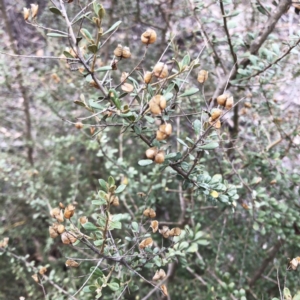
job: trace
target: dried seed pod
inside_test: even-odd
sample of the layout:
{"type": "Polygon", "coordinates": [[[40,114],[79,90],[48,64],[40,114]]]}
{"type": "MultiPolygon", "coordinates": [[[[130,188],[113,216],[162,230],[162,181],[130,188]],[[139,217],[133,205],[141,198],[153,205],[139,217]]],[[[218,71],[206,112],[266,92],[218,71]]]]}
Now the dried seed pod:
{"type": "Polygon", "coordinates": [[[36,283],[39,283],[39,279],[37,274],[35,274],[31,276],[36,283]]]}
{"type": "Polygon", "coordinates": [[[164,270],[162,269],[160,269],[158,275],[159,273],[160,279],[164,279],[166,276],[166,274],[164,270]]]}
{"type": "Polygon", "coordinates": [[[41,267],[39,270],[39,274],[43,275],[47,272],[47,268],[45,267],[41,267]]]}
{"type": "Polygon", "coordinates": [[[251,108],[252,106],[253,105],[249,102],[245,102],[244,105],[246,108],[251,108]]]}
{"type": "Polygon", "coordinates": [[[160,278],[159,271],[156,271],[156,272],[152,279],[154,281],[158,281],[160,278]]]}
{"type": "Polygon", "coordinates": [[[66,266],[69,267],[73,267],[77,268],[79,265],[79,263],[71,259],[68,259],[65,263],[66,266]]]}
{"type": "Polygon", "coordinates": [[[114,55],[117,57],[122,57],[123,47],[121,44],[117,44],[119,45],[115,48],[114,53],[114,55]]]}
{"type": "Polygon", "coordinates": [[[23,8],[23,16],[25,21],[27,21],[30,15],[30,10],[27,8],[23,8]]]}
{"type": "Polygon", "coordinates": [[[221,110],[217,108],[216,108],[212,110],[211,113],[211,120],[214,121],[220,117],[222,113],[222,110],[221,110]]]}
{"type": "Polygon", "coordinates": [[[172,125],[170,123],[167,123],[160,125],[159,130],[160,131],[167,135],[168,136],[170,136],[172,132],[172,125]]]}
{"type": "Polygon", "coordinates": [[[144,75],[144,82],[147,84],[151,82],[152,76],[152,72],[147,71],[144,75]]]}
{"type": "Polygon", "coordinates": [[[156,32],[152,29],[148,29],[141,35],[141,39],[142,43],[146,44],[148,44],[146,45],[151,44],[155,42],[157,38],[157,36],[156,32]]]}
{"type": "Polygon", "coordinates": [[[112,202],[110,203],[114,206],[119,206],[119,198],[116,196],[114,196],[112,202]]]}
{"type": "Polygon", "coordinates": [[[277,182],[277,180],[275,179],[271,180],[270,183],[271,185],[275,185],[277,182]]]}
{"type": "Polygon", "coordinates": [[[59,224],[56,229],[57,233],[62,234],[65,230],[65,226],[61,224],[59,224]]]}
{"type": "Polygon", "coordinates": [[[155,103],[150,101],[149,103],[149,107],[152,114],[155,115],[160,115],[161,113],[161,109],[159,105],[155,103]]]}
{"type": "Polygon", "coordinates": [[[293,258],[289,263],[289,269],[296,270],[299,264],[299,262],[297,258],[293,258]]]}
{"type": "Polygon", "coordinates": [[[121,82],[124,82],[128,77],[129,75],[130,74],[126,72],[122,72],[121,78],[121,82]]]}
{"type": "Polygon", "coordinates": [[[56,207],[57,208],[54,208],[50,210],[50,214],[52,218],[56,218],[56,216],[60,214],[61,211],[60,208],[56,207]]]}
{"type": "Polygon", "coordinates": [[[38,11],[38,5],[36,4],[31,4],[31,16],[33,20],[37,15],[38,11]]]}
{"type": "Polygon", "coordinates": [[[160,141],[164,140],[168,138],[168,135],[167,134],[162,132],[163,131],[157,130],[156,134],[156,138],[159,142],[160,141]]]}
{"type": "Polygon", "coordinates": [[[59,235],[55,228],[53,226],[49,226],[49,231],[50,237],[54,239],[55,238],[59,235]]]}
{"type": "Polygon", "coordinates": [[[83,127],[83,123],[81,122],[77,122],[76,121],[75,126],[77,129],[82,129],[83,127]]]}
{"type": "Polygon", "coordinates": [[[147,247],[151,247],[153,245],[153,241],[151,237],[145,239],[139,244],[139,248],[141,249],[145,249],[147,247]]]}
{"type": "Polygon", "coordinates": [[[156,214],[156,213],[152,208],[148,208],[144,210],[143,215],[150,218],[155,218],[156,214]]]}
{"type": "Polygon", "coordinates": [[[165,154],[163,150],[160,150],[155,157],[154,161],[159,164],[162,164],[164,162],[165,158],[165,154]]]}
{"type": "Polygon", "coordinates": [[[177,227],[176,227],[172,229],[171,229],[169,233],[169,236],[179,236],[181,233],[181,229],[177,227]]]}
{"type": "Polygon", "coordinates": [[[162,96],[160,94],[160,100],[159,105],[162,111],[163,110],[165,109],[167,104],[166,99],[162,96]]]}
{"type": "Polygon", "coordinates": [[[129,93],[133,91],[134,90],[134,86],[132,84],[128,83],[126,83],[126,82],[122,84],[121,89],[125,92],[129,93]]]}
{"type": "Polygon", "coordinates": [[[228,110],[232,108],[234,103],[233,97],[232,96],[228,98],[227,98],[225,106],[226,109],[228,110]]]}
{"type": "Polygon", "coordinates": [[[61,202],[60,201],[59,206],[62,210],[63,209],[65,208],[64,204],[61,202]]]}
{"type": "Polygon", "coordinates": [[[166,64],[161,62],[157,63],[154,67],[153,72],[155,76],[162,79],[167,77],[168,75],[168,69],[166,64]]]}
{"type": "Polygon", "coordinates": [[[152,147],[148,149],[147,149],[145,153],[145,154],[148,159],[152,159],[153,160],[156,155],[158,151],[157,147],[152,147]]]}
{"type": "Polygon", "coordinates": [[[77,240],[73,233],[70,233],[65,231],[65,232],[62,233],[61,238],[62,242],[65,244],[72,244],[76,242],[77,240]]]}
{"type": "Polygon", "coordinates": [[[129,58],[131,57],[131,53],[129,47],[123,47],[122,54],[122,58],[126,58],[124,59],[129,58]]]}
{"type": "Polygon", "coordinates": [[[199,83],[204,83],[208,78],[208,72],[205,70],[200,70],[198,74],[198,75],[197,79],[199,83]]]}
{"type": "Polygon", "coordinates": [[[229,96],[227,95],[229,94],[223,94],[217,97],[217,103],[222,106],[225,106],[226,101],[229,96]]]}
{"type": "Polygon", "coordinates": [[[213,126],[214,128],[219,129],[221,128],[221,122],[218,118],[218,120],[212,120],[211,116],[209,119],[209,124],[213,126]]]}
{"type": "Polygon", "coordinates": [[[155,220],[151,221],[150,229],[151,227],[153,232],[153,233],[157,232],[159,224],[159,222],[155,220]]]}
{"type": "Polygon", "coordinates": [[[164,238],[168,238],[169,237],[169,233],[170,231],[168,226],[163,226],[162,229],[159,229],[159,233],[163,235],[164,238]]]}
{"type": "Polygon", "coordinates": [[[83,216],[79,218],[79,221],[81,225],[83,225],[87,223],[88,222],[88,218],[85,216],[83,216]]]}
{"type": "Polygon", "coordinates": [[[161,285],[161,287],[160,287],[162,291],[165,296],[168,296],[168,293],[166,285],[161,285]]]}
{"type": "Polygon", "coordinates": [[[8,244],[9,240],[9,239],[10,238],[6,237],[2,240],[1,240],[0,244],[0,248],[6,248],[8,244]]]}
{"type": "Polygon", "coordinates": [[[67,219],[69,219],[74,215],[75,211],[75,206],[72,204],[70,204],[65,208],[64,213],[64,217],[67,219]]]}

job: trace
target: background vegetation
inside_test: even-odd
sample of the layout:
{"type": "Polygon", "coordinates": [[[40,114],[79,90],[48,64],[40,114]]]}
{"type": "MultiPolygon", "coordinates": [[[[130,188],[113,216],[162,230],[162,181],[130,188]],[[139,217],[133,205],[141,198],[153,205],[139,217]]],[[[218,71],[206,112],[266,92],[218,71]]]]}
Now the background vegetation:
{"type": "Polygon", "coordinates": [[[32,8],[29,1],[1,1],[1,67],[0,182],[1,190],[0,299],[279,299],[300,299],[299,275],[297,270],[300,238],[299,197],[300,170],[299,166],[300,58],[299,1],[237,1],[225,0],[115,1],[38,1],[37,17],[24,20],[23,7],[32,8]],[[64,220],[65,229],[78,239],[75,244],[64,245],[60,237],[50,238],[48,229],[55,221],[49,212],[60,204],[76,206],[74,217],[64,220]],[[150,228],[151,222],[143,213],[148,207],[155,211],[160,230],[165,226],[181,229],[181,235],[167,239],[150,228]],[[152,70],[159,60],[167,65],[170,77],[154,80],[153,85],[144,83],[143,73],[152,70]],[[161,93],[167,100],[166,109],[156,116],[147,111],[150,98],[161,93]],[[145,151],[154,145],[165,151],[165,161],[160,165],[145,158],[145,151]],[[173,129],[169,139],[156,141],[156,131],[163,122],[171,124],[173,129]],[[226,109],[217,104],[216,98],[226,92],[235,99],[233,107],[226,109]],[[156,30],[157,38],[154,44],[144,45],[140,35],[149,28],[156,30]],[[119,44],[130,47],[131,58],[114,58],[114,51],[119,44]],[[221,128],[208,119],[216,107],[222,109],[221,128]],[[121,72],[131,73],[127,81],[134,89],[128,93],[121,88],[121,72]],[[200,70],[208,71],[208,80],[202,83],[196,80],[200,70]],[[109,191],[119,197],[119,206],[110,205],[109,191]],[[155,245],[143,249],[140,243],[151,236],[155,245]],[[154,275],[161,268],[167,275],[160,281],[153,280],[154,275]],[[72,259],[81,265],[76,268],[66,267],[66,259],[72,259]],[[100,28],[104,34],[111,27],[110,32],[96,40],[100,28]],[[77,221],[84,215],[88,218],[88,223],[77,221]],[[76,46],[73,36],[83,38],[76,46]],[[68,19],[75,21],[72,27],[68,27],[68,19]],[[79,54],[71,59],[72,49],[79,54]]]}

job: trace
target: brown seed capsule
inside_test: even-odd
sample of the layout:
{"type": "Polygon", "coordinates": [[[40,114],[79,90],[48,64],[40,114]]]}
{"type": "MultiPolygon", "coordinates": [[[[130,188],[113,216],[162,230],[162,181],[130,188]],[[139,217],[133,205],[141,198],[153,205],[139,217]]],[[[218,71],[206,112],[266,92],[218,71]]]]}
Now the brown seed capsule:
{"type": "Polygon", "coordinates": [[[159,105],[162,111],[163,110],[166,108],[166,103],[167,105],[166,99],[162,96],[160,94],[160,100],[159,105]]]}
{"type": "Polygon", "coordinates": [[[77,129],[82,129],[83,127],[83,123],[79,122],[77,122],[76,121],[75,126],[77,129]]]}
{"type": "Polygon", "coordinates": [[[228,110],[232,108],[234,103],[233,97],[232,96],[228,98],[227,98],[225,106],[226,109],[228,110]]]}
{"type": "Polygon", "coordinates": [[[162,269],[161,269],[157,271],[156,272],[153,278],[154,281],[161,280],[165,278],[166,276],[166,274],[164,270],[162,269]]]}
{"type": "Polygon", "coordinates": [[[168,291],[166,285],[162,284],[164,285],[160,285],[162,286],[160,287],[162,291],[165,296],[168,296],[168,291]]]}
{"type": "Polygon", "coordinates": [[[132,84],[128,83],[126,83],[126,82],[122,84],[121,89],[125,92],[129,93],[133,91],[134,90],[134,86],[132,84]]]}
{"type": "Polygon", "coordinates": [[[64,204],[61,202],[60,201],[59,206],[62,210],[63,209],[65,208],[64,204]]]}
{"type": "Polygon", "coordinates": [[[165,159],[165,155],[164,151],[160,150],[155,157],[154,161],[159,164],[162,164],[163,163],[165,159]]]}
{"type": "Polygon", "coordinates": [[[6,248],[8,244],[9,240],[9,239],[10,238],[6,237],[2,240],[1,240],[0,244],[0,248],[6,248]]]}
{"type": "Polygon", "coordinates": [[[252,106],[253,105],[249,102],[245,102],[244,105],[246,108],[251,108],[252,106]]]}
{"type": "MultiPolygon", "coordinates": [[[[172,125],[169,123],[165,123],[163,128],[163,132],[169,136],[172,134],[172,125]]],[[[160,129],[158,129],[162,131],[160,127],[160,129]]]]}
{"type": "Polygon", "coordinates": [[[77,268],[79,265],[79,263],[71,259],[68,259],[65,263],[66,266],[69,267],[73,267],[77,268]]]}
{"type": "Polygon", "coordinates": [[[110,203],[114,206],[119,206],[119,198],[116,196],[114,196],[112,202],[110,203]]]}
{"type": "Polygon", "coordinates": [[[177,227],[176,227],[172,229],[171,229],[169,233],[169,236],[179,236],[181,233],[181,229],[177,227]]]}
{"type": "Polygon", "coordinates": [[[208,72],[205,70],[200,70],[198,74],[198,75],[197,79],[199,83],[204,83],[208,78],[208,72]]]}
{"type": "Polygon", "coordinates": [[[222,106],[225,106],[226,101],[228,97],[228,94],[223,94],[217,97],[217,103],[222,106]]]}
{"type": "Polygon", "coordinates": [[[168,238],[169,237],[169,233],[170,231],[168,226],[163,226],[162,229],[159,229],[159,233],[163,235],[164,238],[168,238]]]}
{"type": "Polygon", "coordinates": [[[153,245],[153,241],[151,237],[145,239],[139,244],[139,248],[142,249],[146,248],[147,247],[151,247],[153,245]]]}
{"type": "Polygon", "coordinates": [[[74,215],[75,211],[75,206],[72,204],[70,204],[65,208],[64,213],[64,217],[67,219],[69,219],[74,215]]]}
{"type": "Polygon", "coordinates": [[[23,16],[25,21],[27,21],[30,15],[30,10],[27,8],[23,8],[23,16]]]}
{"type": "Polygon", "coordinates": [[[157,63],[154,67],[153,72],[155,76],[162,79],[162,78],[166,78],[168,75],[168,70],[167,65],[161,62],[157,63]]]}
{"type": "Polygon", "coordinates": [[[49,226],[49,231],[50,237],[54,239],[55,238],[58,236],[58,232],[56,230],[53,226],[49,226]]]}
{"type": "Polygon", "coordinates": [[[77,240],[73,233],[65,232],[63,232],[61,236],[61,239],[64,244],[72,244],[76,242],[77,240]]]}
{"type": "Polygon", "coordinates": [[[144,75],[144,82],[147,84],[151,82],[152,76],[152,72],[147,71],[144,75]]]}
{"type": "Polygon", "coordinates": [[[31,4],[31,16],[33,20],[37,15],[38,11],[38,5],[34,4],[31,4]]]}
{"type": "Polygon", "coordinates": [[[143,215],[150,218],[155,218],[156,214],[154,210],[150,208],[148,208],[144,210],[143,215]]]}
{"type": "Polygon", "coordinates": [[[211,116],[209,119],[209,124],[213,126],[214,128],[219,129],[221,128],[221,121],[219,120],[212,120],[211,116]]]}
{"type": "Polygon", "coordinates": [[[161,109],[159,105],[153,102],[149,102],[149,106],[150,110],[153,115],[160,115],[161,113],[161,109]]]}
{"type": "Polygon", "coordinates": [[[156,134],[156,138],[159,142],[160,141],[164,140],[168,138],[168,135],[167,134],[162,132],[163,131],[157,130],[156,134]]]}
{"type": "Polygon", "coordinates": [[[148,149],[147,149],[145,153],[145,154],[148,159],[152,159],[153,160],[158,151],[157,147],[152,147],[148,149]]]}
{"type": "Polygon", "coordinates": [[[156,32],[152,29],[148,29],[148,30],[144,32],[141,36],[141,39],[142,43],[147,44],[151,44],[155,42],[157,38],[157,36],[156,32]]]}
{"type": "Polygon", "coordinates": [[[121,78],[121,82],[124,82],[128,77],[129,75],[130,74],[126,72],[122,72],[121,78]]]}
{"type": "Polygon", "coordinates": [[[41,267],[39,270],[39,272],[42,276],[43,275],[47,272],[47,268],[45,267],[41,267]]]}
{"type": "Polygon", "coordinates": [[[126,58],[124,59],[129,58],[131,57],[131,53],[129,47],[123,47],[122,54],[122,58],[126,58]]]}
{"type": "Polygon", "coordinates": [[[153,233],[157,232],[159,224],[159,222],[155,220],[153,220],[152,222],[151,220],[151,225],[150,226],[152,229],[153,233]]]}
{"type": "Polygon", "coordinates": [[[79,218],[79,221],[81,225],[83,225],[87,223],[88,222],[88,218],[85,216],[83,216],[79,218]]]}
{"type": "Polygon", "coordinates": [[[35,274],[31,276],[35,282],[39,283],[39,279],[37,274],[35,274]]]}
{"type": "Polygon", "coordinates": [[[212,110],[211,113],[211,120],[213,121],[219,118],[222,112],[222,110],[216,108],[212,110]]]}
{"type": "Polygon", "coordinates": [[[58,232],[56,233],[62,234],[65,230],[65,226],[61,224],[60,223],[57,227],[56,231],[58,232]]]}
{"type": "Polygon", "coordinates": [[[123,47],[122,45],[118,44],[119,45],[115,48],[114,53],[114,55],[117,57],[122,57],[123,47]]]}

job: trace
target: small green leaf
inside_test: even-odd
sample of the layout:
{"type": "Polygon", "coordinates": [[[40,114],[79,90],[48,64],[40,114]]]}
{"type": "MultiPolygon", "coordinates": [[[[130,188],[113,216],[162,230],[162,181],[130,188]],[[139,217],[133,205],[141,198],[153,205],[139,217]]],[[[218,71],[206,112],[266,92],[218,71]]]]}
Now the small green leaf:
{"type": "MultiPolygon", "coordinates": [[[[94,71],[97,72],[103,72],[107,71],[112,70],[112,67],[110,66],[105,66],[101,67],[94,71]]],[[[126,93],[125,95],[127,95],[126,93]]]]}
{"type": "Polygon", "coordinates": [[[205,150],[212,150],[217,148],[218,146],[219,148],[219,144],[216,142],[210,142],[210,143],[203,145],[198,146],[198,148],[205,150]]]}
{"type": "Polygon", "coordinates": [[[89,222],[86,223],[81,225],[87,230],[93,231],[98,230],[98,227],[93,224],[89,222]]]}
{"type": "Polygon", "coordinates": [[[184,146],[188,148],[190,147],[184,142],[184,141],[179,138],[177,138],[177,141],[184,146]]]}
{"type": "Polygon", "coordinates": [[[202,128],[202,124],[201,124],[200,120],[196,119],[193,123],[193,127],[197,136],[199,135],[202,128]]]}
{"type": "Polygon", "coordinates": [[[119,284],[115,282],[111,282],[113,283],[108,283],[108,287],[113,291],[115,292],[115,291],[119,290],[119,284]]]}
{"type": "Polygon", "coordinates": [[[210,244],[210,242],[209,241],[204,239],[201,239],[197,241],[198,246],[199,245],[206,246],[210,244]]]}
{"type": "Polygon", "coordinates": [[[109,186],[114,186],[115,185],[115,181],[113,177],[111,176],[109,176],[108,181],[109,186]]]}
{"type": "Polygon", "coordinates": [[[198,251],[198,244],[196,243],[192,243],[192,244],[186,251],[190,253],[194,253],[198,251]]]}
{"type": "Polygon", "coordinates": [[[101,199],[102,200],[93,200],[92,203],[94,205],[99,205],[99,206],[107,204],[107,202],[106,201],[101,199]]]}
{"type": "Polygon", "coordinates": [[[65,38],[69,36],[66,34],[67,35],[56,33],[47,33],[47,36],[50,37],[61,37],[65,38]]]}
{"type": "Polygon", "coordinates": [[[190,57],[188,53],[187,55],[185,55],[181,63],[182,65],[182,67],[188,66],[190,63],[190,57]]]}
{"type": "Polygon", "coordinates": [[[55,7],[49,7],[49,10],[53,13],[57,15],[62,15],[61,11],[55,7]]]}
{"type": "Polygon", "coordinates": [[[88,46],[88,50],[94,54],[97,53],[98,49],[97,45],[93,44],[88,46]]]}
{"type": "Polygon", "coordinates": [[[102,189],[106,192],[108,191],[107,183],[102,179],[99,179],[98,181],[102,189]]]}
{"type": "Polygon", "coordinates": [[[94,42],[93,38],[91,34],[87,29],[83,28],[82,27],[80,31],[83,36],[89,41],[93,43],[94,43],[94,42]]]}
{"type": "Polygon", "coordinates": [[[141,160],[137,163],[141,166],[146,166],[151,164],[154,162],[150,159],[143,159],[145,160],[141,160]]]}
{"type": "Polygon", "coordinates": [[[115,191],[115,194],[118,194],[124,191],[126,187],[126,185],[124,184],[122,184],[119,186],[118,187],[115,191]]]}
{"type": "Polygon", "coordinates": [[[107,31],[102,34],[102,36],[116,29],[122,22],[123,21],[118,21],[112,25],[107,31]]]}
{"type": "Polygon", "coordinates": [[[197,88],[192,88],[186,91],[182,94],[178,97],[185,97],[193,95],[199,92],[199,89],[197,88]]]}
{"type": "Polygon", "coordinates": [[[134,232],[139,232],[139,226],[137,222],[132,222],[131,225],[134,232]]]}

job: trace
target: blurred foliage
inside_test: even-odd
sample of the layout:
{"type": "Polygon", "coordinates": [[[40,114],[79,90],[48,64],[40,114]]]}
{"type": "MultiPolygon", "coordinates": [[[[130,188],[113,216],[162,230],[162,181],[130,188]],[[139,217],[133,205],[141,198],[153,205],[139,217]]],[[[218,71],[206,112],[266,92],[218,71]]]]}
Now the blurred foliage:
{"type": "Polygon", "coordinates": [[[0,257],[1,299],[89,299],[167,299],[152,279],[157,270],[164,269],[167,274],[166,285],[170,299],[299,299],[298,261],[300,236],[299,210],[300,206],[299,121],[300,103],[299,16],[283,1],[257,1],[139,1],[48,1],[39,1],[38,19],[24,23],[22,7],[30,7],[30,2],[0,0],[3,23],[0,28],[2,40],[1,52],[30,56],[26,58],[1,54],[0,72],[2,103],[0,133],[0,200],[1,206],[0,241],[9,236],[8,246],[2,244],[0,257]],[[94,78],[77,62],[67,61],[65,55],[72,54],[68,38],[54,36],[68,31],[60,5],[67,8],[67,14],[74,22],[82,13],[86,16],[73,24],[75,35],[82,38],[79,44],[85,59],[91,58],[88,67],[94,64],[95,72],[107,95],[90,85],[94,78]],[[60,238],[50,239],[48,228],[54,221],[49,212],[60,204],[76,206],[75,217],[64,223],[68,231],[76,233],[78,240],[74,245],[64,245],[60,238]],[[224,89],[234,97],[235,106],[221,117],[222,127],[216,130],[209,122],[213,107],[217,107],[215,92],[223,79],[227,85],[224,89]],[[159,85],[144,85],[143,72],[152,70],[158,61],[166,62],[172,78],[159,85]],[[165,240],[160,233],[152,233],[151,222],[143,213],[148,208],[154,209],[160,230],[165,226],[182,229],[180,235],[165,240]],[[162,117],[156,117],[147,112],[147,104],[159,92],[167,99],[167,107],[162,117]],[[98,47],[95,38],[99,29],[94,19],[102,4],[107,12],[101,23],[104,32],[112,28],[98,47]],[[162,149],[166,152],[164,164],[156,164],[144,155],[149,146],[162,149]],[[275,13],[285,4],[285,8],[257,51],[252,50],[275,13]],[[173,132],[167,141],[156,141],[154,135],[162,121],[172,124],[173,132]],[[156,44],[144,46],[139,37],[149,26],[157,32],[156,44]],[[131,58],[114,61],[113,53],[118,44],[131,48],[131,58]],[[132,92],[122,91],[119,86],[121,73],[133,71],[127,81],[135,88],[132,92]],[[208,70],[208,80],[202,84],[196,81],[199,69],[208,70]],[[72,258],[81,265],[77,268],[66,268],[65,261],[72,258]],[[140,243],[151,236],[154,246],[141,249],[140,243]],[[114,206],[109,200],[118,196],[120,206],[114,206]],[[80,224],[79,217],[88,217],[88,223],[80,224]],[[44,275],[38,272],[43,265],[48,269],[44,275]],[[39,273],[39,283],[30,276],[39,273]],[[101,111],[112,112],[112,116],[102,115],[101,111]],[[110,70],[115,63],[117,70],[110,70]]]}

